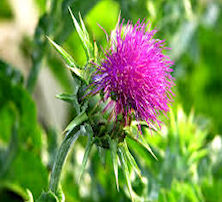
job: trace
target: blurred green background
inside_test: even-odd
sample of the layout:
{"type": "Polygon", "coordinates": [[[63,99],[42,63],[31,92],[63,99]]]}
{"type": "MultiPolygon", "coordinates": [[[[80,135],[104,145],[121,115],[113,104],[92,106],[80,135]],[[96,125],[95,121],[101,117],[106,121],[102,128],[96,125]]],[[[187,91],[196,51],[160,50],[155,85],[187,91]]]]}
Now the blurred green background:
{"type": "MultiPolygon", "coordinates": [[[[137,151],[133,153],[142,171],[144,177],[142,181],[132,175],[133,187],[141,201],[222,201],[222,137],[222,67],[221,63],[222,49],[222,1],[204,0],[158,0],[40,0],[0,0],[0,201],[31,201],[31,194],[36,200],[41,192],[47,190],[49,174],[51,170],[56,149],[63,137],[61,131],[73,117],[72,107],[56,99],[55,95],[62,92],[73,93],[74,85],[68,71],[45,37],[49,36],[68,51],[80,65],[84,65],[86,57],[78,36],[74,29],[70,15],[67,9],[69,5],[78,19],[78,12],[82,15],[92,40],[96,41],[100,50],[106,46],[106,38],[98,23],[109,33],[114,29],[120,11],[123,18],[135,22],[140,18],[151,22],[151,27],[159,30],[155,38],[166,39],[167,46],[171,48],[168,53],[175,62],[173,75],[176,79],[175,100],[168,118],[159,133],[150,136],[149,131],[144,131],[147,141],[160,161],[155,161],[150,154],[137,145],[133,145],[137,151]]],[[[62,178],[62,188],[68,202],[77,201],[130,201],[123,176],[120,175],[120,192],[116,191],[115,181],[110,158],[107,154],[105,167],[102,163],[96,150],[92,150],[82,182],[78,183],[78,177],[86,141],[83,136],[75,145],[67,161],[62,178]]]]}

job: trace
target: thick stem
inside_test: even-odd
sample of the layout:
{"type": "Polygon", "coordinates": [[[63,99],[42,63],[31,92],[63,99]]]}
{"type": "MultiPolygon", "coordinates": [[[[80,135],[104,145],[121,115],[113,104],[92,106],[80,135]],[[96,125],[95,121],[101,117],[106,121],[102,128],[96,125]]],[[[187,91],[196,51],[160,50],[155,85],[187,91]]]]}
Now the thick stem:
{"type": "MultiPolygon", "coordinates": [[[[67,156],[73,143],[77,140],[80,134],[80,130],[77,131],[76,129],[78,128],[74,127],[73,129],[68,131],[57,153],[53,167],[51,175],[49,188],[52,192],[56,193],[58,189],[60,179],[62,170],[67,156]]],[[[78,119],[76,119],[78,123],[77,125],[79,125],[83,122],[88,118],[85,113],[84,113],[79,116],[80,117],[75,117],[78,119]]]]}
{"type": "Polygon", "coordinates": [[[60,178],[62,169],[67,156],[71,146],[78,138],[80,134],[79,130],[77,133],[73,134],[72,133],[70,130],[66,135],[66,136],[61,145],[57,153],[55,161],[53,167],[51,175],[49,188],[52,192],[56,193],[58,188],[60,178]]]}

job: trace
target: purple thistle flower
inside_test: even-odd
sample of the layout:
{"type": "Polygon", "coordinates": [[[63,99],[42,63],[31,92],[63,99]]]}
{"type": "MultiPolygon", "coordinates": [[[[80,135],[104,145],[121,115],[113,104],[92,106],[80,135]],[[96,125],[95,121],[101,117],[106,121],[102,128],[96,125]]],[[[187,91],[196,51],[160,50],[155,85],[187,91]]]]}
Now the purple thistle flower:
{"type": "Polygon", "coordinates": [[[170,74],[173,70],[170,68],[173,63],[170,58],[162,53],[165,48],[164,40],[153,39],[153,37],[157,30],[146,30],[148,23],[140,22],[140,19],[134,26],[129,20],[124,30],[123,27],[124,20],[117,26],[114,37],[111,41],[111,47],[104,53],[105,57],[100,64],[94,64],[98,67],[93,78],[93,84],[94,88],[92,92],[94,94],[101,92],[104,94],[104,100],[110,100],[105,110],[113,106],[114,113],[115,115],[122,114],[125,120],[125,124],[128,124],[128,120],[133,112],[134,112],[136,120],[145,120],[151,128],[154,125],[160,125],[160,121],[157,119],[160,113],[161,112],[166,113],[169,109],[168,105],[172,100],[171,94],[173,95],[171,89],[174,84],[174,79],[170,74]]]}

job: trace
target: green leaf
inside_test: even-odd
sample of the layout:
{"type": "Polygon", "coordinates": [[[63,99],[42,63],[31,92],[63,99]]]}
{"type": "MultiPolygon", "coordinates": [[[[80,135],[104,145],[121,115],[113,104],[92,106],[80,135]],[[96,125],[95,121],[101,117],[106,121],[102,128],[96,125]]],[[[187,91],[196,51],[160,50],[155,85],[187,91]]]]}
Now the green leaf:
{"type": "Polygon", "coordinates": [[[60,46],[53,41],[48,37],[47,38],[51,44],[52,44],[59,54],[64,60],[65,61],[68,68],[69,69],[78,77],[84,81],[85,83],[85,80],[84,75],[82,70],[78,69],[76,65],[74,60],[71,55],[70,55],[60,46]]]}
{"type": "Polygon", "coordinates": [[[42,140],[41,131],[37,121],[36,109],[31,97],[22,85],[21,76],[19,72],[3,62],[0,62],[0,117],[7,120],[0,122],[4,124],[4,130],[0,131],[0,141],[6,145],[9,145],[8,149],[2,159],[4,166],[0,165],[1,169],[5,170],[3,176],[1,176],[1,181],[5,181],[8,184],[13,184],[23,190],[30,189],[34,197],[38,196],[43,189],[47,187],[48,172],[46,168],[43,164],[40,157],[41,155],[42,140]],[[6,136],[11,135],[11,138],[6,136]],[[9,143],[10,138],[11,142],[9,143]]]}
{"type": "Polygon", "coordinates": [[[88,32],[87,31],[85,27],[84,23],[80,14],[79,12],[79,17],[81,25],[81,28],[74,16],[70,8],[70,7],[68,8],[70,13],[72,17],[73,22],[79,36],[83,44],[83,46],[84,48],[88,59],[91,60],[93,57],[93,47],[90,41],[88,32]]]}
{"type": "Polygon", "coordinates": [[[4,176],[7,172],[16,156],[16,154],[18,150],[18,133],[17,135],[18,127],[18,120],[16,120],[13,126],[11,134],[11,139],[8,147],[6,151],[4,152],[2,152],[0,165],[0,178],[4,176]]]}
{"type": "MultiPolygon", "coordinates": [[[[68,66],[72,67],[76,67],[74,60],[71,55],[70,55],[60,46],[53,41],[48,37],[47,38],[49,41],[54,47],[57,51],[62,57],[65,61],[68,66]]],[[[77,75],[80,74],[79,72],[77,75]]]]}
{"type": "Polygon", "coordinates": [[[118,156],[117,151],[118,141],[113,139],[112,141],[111,137],[109,141],[111,151],[111,155],[112,159],[114,172],[116,181],[117,190],[119,191],[119,187],[118,176],[118,156]]]}
{"type": "MultiPolygon", "coordinates": [[[[19,125],[18,132],[19,140],[24,144],[28,144],[34,149],[40,150],[41,144],[41,135],[37,121],[36,108],[34,103],[31,97],[27,91],[26,91],[22,85],[22,77],[18,70],[16,70],[9,65],[1,61],[0,64],[0,84],[1,82],[0,89],[0,112],[4,107],[6,115],[8,113],[7,117],[12,120],[12,115],[19,114],[19,125]]],[[[11,127],[10,125],[6,125],[3,127],[11,127]]],[[[2,132],[3,133],[5,132],[0,130],[2,132]]]]}
{"type": "Polygon", "coordinates": [[[97,63],[98,53],[98,47],[96,41],[94,41],[94,59],[95,63],[97,63]]]}
{"type": "Polygon", "coordinates": [[[82,112],[71,121],[65,129],[64,132],[72,130],[77,126],[81,124],[82,124],[82,122],[86,121],[88,118],[85,112],[84,111],[82,112]]]}
{"type": "MultiPolygon", "coordinates": [[[[69,77],[70,73],[68,68],[63,68],[64,64],[64,62],[57,54],[56,55],[54,51],[55,50],[51,51],[47,54],[46,63],[47,61],[47,66],[50,70],[52,74],[52,75],[56,80],[61,87],[67,92],[71,92],[75,86],[74,82],[73,84],[73,78],[75,77],[69,77]]],[[[50,50],[52,50],[51,48],[50,50]]]]}
{"type": "Polygon", "coordinates": [[[153,152],[151,148],[142,136],[142,135],[137,136],[139,137],[134,137],[130,132],[129,135],[126,137],[128,137],[134,141],[136,142],[143,147],[157,160],[158,160],[154,153],[153,152]]]}
{"type": "MultiPolygon", "coordinates": [[[[85,25],[81,16],[80,11],[79,13],[79,17],[82,29],[82,30],[85,35],[86,39],[90,40],[89,39],[89,35],[86,29],[85,25]]],[[[69,10],[71,14],[73,19],[74,15],[72,13],[71,9],[69,9],[69,10]]]]}
{"type": "Polygon", "coordinates": [[[138,166],[134,158],[131,154],[127,146],[127,144],[125,140],[124,139],[123,146],[121,144],[120,148],[125,155],[129,161],[132,167],[133,167],[135,171],[142,180],[142,178],[140,168],[138,166]]]}
{"type": "Polygon", "coordinates": [[[0,76],[7,77],[10,81],[11,83],[16,84],[22,84],[24,79],[20,71],[14,68],[10,65],[1,60],[0,61],[0,76]]]}
{"type": "Polygon", "coordinates": [[[48,178],[48,172],[46,168],[41,161],[40,157],[33,152],[31,152],[28,150],[22,149],[20,148],[17,152],[15,157],[8,170],[6,175],[4,176],[4,180],[11,182],[20,186],[24,191],[28,188],[33,194],[35,198],[40,195],[40,194],[42,190],[47,188],[48,178]]]}
{"type": "Polygon", "coordinates": [[[127,182],[128,191],[129,191],[131,199],[132,199],[133,202],[134,200],[134,193],[132,188],[130,179],[130,175],[128,167],[126,158],[125,158],[124,154],[120,148],[118,151],[118,155],[121,163],[121,167],[124,174],[125,178],[127,182]]]}
{"type": "Polygon", "coordinates": [[[56,99],[57,98],[64,101],[72,103],[76,96],[74,95],[64,93],[56,95],[56,99]]]}
{"type": "Polygon", "coordinates": [[[64,93],[61,94],[57,95],[56,94],[56,98],[57,98],[64,101],[71,103],[74,108],[76,112],[76,114],[79,114],[80,112],[80,103],[79,105],[77,97],[76,95],[72,95],[64,93]]]}

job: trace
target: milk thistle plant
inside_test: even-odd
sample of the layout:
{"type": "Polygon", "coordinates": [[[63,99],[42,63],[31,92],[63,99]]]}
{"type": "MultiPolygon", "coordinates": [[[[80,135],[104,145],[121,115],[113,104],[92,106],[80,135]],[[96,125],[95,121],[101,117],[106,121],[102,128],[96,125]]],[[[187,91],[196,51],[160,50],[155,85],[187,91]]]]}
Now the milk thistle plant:
{"type": "Polygon", "coordinates": [[[93,145],[105,152],[110,151],[117,187],[119,191],[118,174],[118,167],[120,167],[125,177],[127,186],[131,199],[134,200],[137,196],[131,186],[130,171],[133,170],[141,177],[141,172],[128,147],[127,140],[130,139],[136,142],[149,151],[154,158],[156,158],[143,136],[143,127],[149,127],[150,131],[159,127],[161,122],[158,118],[161,113],[165,114],[169,109],[168,105],[172,100],[173,93],[171,89],[174,84],[173,79],[170,73],[173,71],[171,67],[173,63],[163,52],[165,48],[164,40],[154,39],[155,30],[150,30],[150,24],[143,21],[138,20],[134,26],[130,20],[125,25],[124,21],[119,19],[115,29],[109,38],[107,33],[108,48],[103,50],[104,57],[98,57],[98,49],[96,43],[91,43],[89,36],[82,19],[79,14],[80,23],[78,23],[70,10],[74,25],[82,42],[87,58],[87,64],[83,67],[79,67],[71,56],[61,47],[49,38],[48,39],[62,57],[71,73],[76,84],[75,92],[71,95],[65,94],[58,95],[58,98],[70,102],[74,108],[76,116],[74,118],[64,131],[66,135],[57,153],[50,179],[49,191],[41,195],[39,199],[40,201],[50,194],[57,198],[60,191],[59,182],[62,169],[66,158],[72,144],[77,140],[80,135],[88,136],[88,141],[83,159],[80,179],[82,175],[91,149],[93,145]]]}

